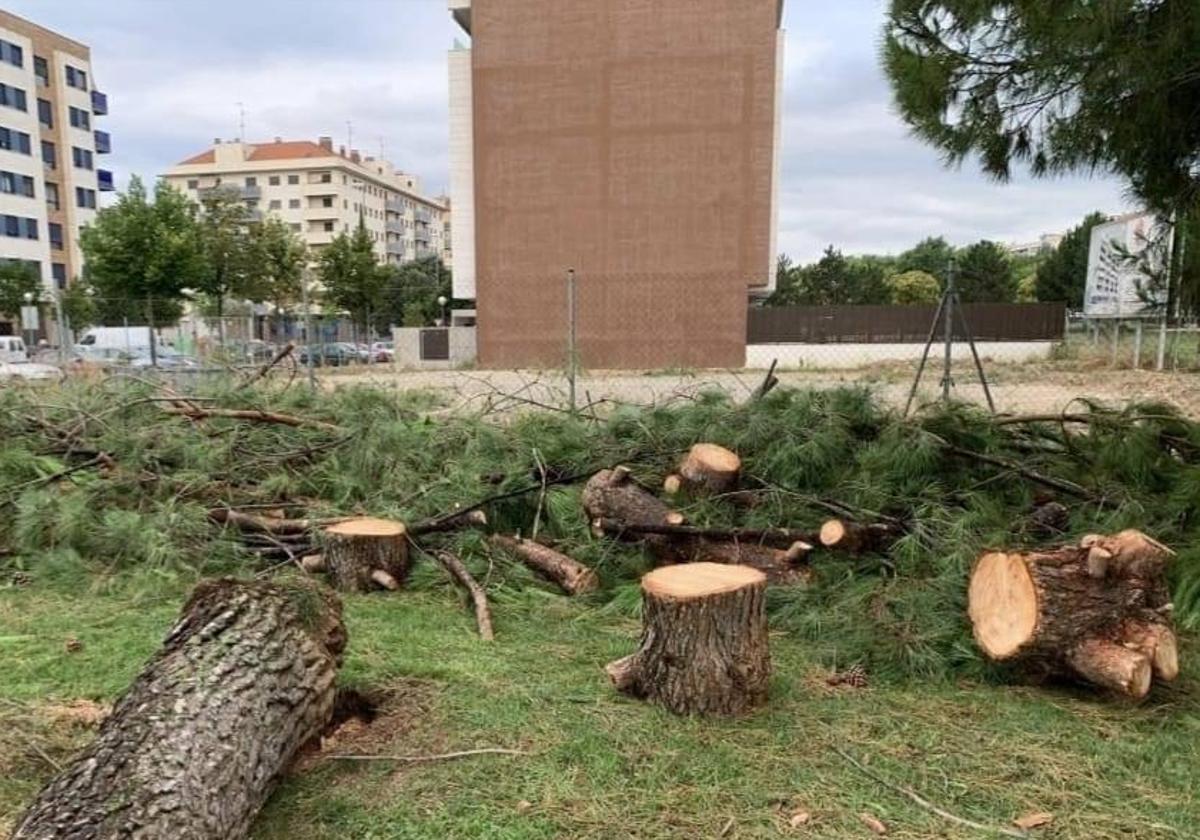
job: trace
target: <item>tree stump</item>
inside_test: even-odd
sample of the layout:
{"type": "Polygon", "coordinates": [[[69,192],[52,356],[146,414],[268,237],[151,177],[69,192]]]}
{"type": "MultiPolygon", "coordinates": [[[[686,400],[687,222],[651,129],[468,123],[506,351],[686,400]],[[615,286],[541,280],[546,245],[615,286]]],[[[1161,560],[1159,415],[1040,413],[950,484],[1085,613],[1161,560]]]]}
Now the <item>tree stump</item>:
{"type": "Polygon", "coordinates": [[[405,524],[395,521],[363,517],[345,520],[327,527],[322,532],[323,554],[327,570],[334,587],[342,591],[365,592],[380,588],[395,590],[406,580],[409,567],[408,536],[405,524]]]}
{"type": "Polygon", "coordinates": [[[1170,597],[1164,575],[1164,564],[1173,552],[1139,532],[1130,530],[1111,536],[1089,536],[1079,545],[1038,552],[989,552],[979,557],[972,572],[968,592],[968,608],[976,641],[989,659],[1016,663],[1040,675],[1069,674],[1113,692],[1138,699],[1147,695],[1153,678],[1170,681],[1178,675],[1177,640],[1169,622],[1170,597]]]}
{"type": "Polygon", "coordinates": [[[330,591],[310,585],[282,585],[224,579],[199,584],[157,654],[151,659],[103,723],[96,740],[44,787],[14,828],[13,840],[181,838],[188,840],[227,840],[247,837],[251,823],[298,749],[328,725],[334,705],[334,681],[346,640],[339,601],[330,591]]]}
{"type": "Polygon", "coordinates": [[[730,492],[736,489],[740,477],[741,461],[737,454],[719,445],[710,443],[699,443],[692,446],[678,466],[676,474],[670,475],[664,480],[664,491],[671,496],[681,491],[693,495],[716,495],[730,492]]]}
{"type": "Polygon", "coordinates": [[[637,652],[607,665],[606,670],[618,690],[657,703],[676,713],[730,715],[742,713],[765,702],[770,671],[767,624],[764,603],[766,579],[763,573],[747,567],[703,562],[668,566],[649,573],[642,578],[644,632],[637,652]]]}

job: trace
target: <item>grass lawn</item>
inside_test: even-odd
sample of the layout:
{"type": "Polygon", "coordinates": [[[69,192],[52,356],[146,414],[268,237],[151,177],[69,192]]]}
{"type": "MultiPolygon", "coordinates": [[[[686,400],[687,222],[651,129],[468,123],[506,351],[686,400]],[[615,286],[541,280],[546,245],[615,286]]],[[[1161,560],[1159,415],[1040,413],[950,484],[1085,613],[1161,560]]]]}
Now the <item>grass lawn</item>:
{"type": "MultiPolygon", "coordinates": [[[[907,681],[835,690],[801,640],[780,631],[771,638],[775,674],[768,706],[754,716],[734,721],[682,719],[617,694],[609,687],[602,664],[633,650],[639,623],[597,600],[572,601],[536,587],[495,603],[497,639],[491,646],[478,640],[471,615],[452,588],[432,580],[423,590],[346,599],[350,641],[341,681],[384,698],[382,715],[369,725],[348,724],[319,755],[306,757],[280,788],[256,823],[257,838],[662,838],[802,836],[857,839],[874,836],[858,815],[866,812],[885,822],[895,838],[985,836],[931,814],[856,770],[833,747],[842,748],[877,773],[966,818],[1000,826],[1029,811],[1050,811],[1055,819],[1035,835],[1058,838],[1196,837],[1200,820],[1200,717],[1193,638],[1183,639],[1183,678],[1136,708],[1102,701],[1073,689],[907,681]],[[423,754],[478,747],[518,747],[528,755],[484,755],[451,762],[405,765],[335,761],[328,752],[423,754]],[[797,810],[812,814],[803,827],[788,825],[797,810]]],[[[22,805],[92,732],[62,708],[82,698],[111,703],[159,644],[191,585],[185,580],[127,572],[111,579],[77,581],[70,589],[49,580],[0,591],[0,835],[12,825],[22,805]]]]}

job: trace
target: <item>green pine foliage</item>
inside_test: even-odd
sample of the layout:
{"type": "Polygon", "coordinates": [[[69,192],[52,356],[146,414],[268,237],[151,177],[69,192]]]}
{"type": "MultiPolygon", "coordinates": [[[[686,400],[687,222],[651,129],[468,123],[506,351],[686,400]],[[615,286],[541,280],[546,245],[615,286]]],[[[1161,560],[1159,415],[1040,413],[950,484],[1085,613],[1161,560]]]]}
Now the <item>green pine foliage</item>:
{"type": "MultiPolygon", "coordinates": [[[[198,394],[230,407],[255,407],[333,421],[346,430],[343,436],[317,429],[211,420],[199,424],[162,414],[147,383],[68,386],[52,401],[27,391],[0,393],[0,570],[51,582],[71,576],[103,581],[121,575],[187,576],[264,570],[237,540],[206,520],[207,509],[222,504],[276,505],[313,516],[360,512],[418,522],[496,494],[538,486],[541,475],[581,475],[622,462],[652,488],[690,445],[699,440],[716,441],[742,454],[747,486],[760,490],[760,503],[748,509],[710,498],[681,508],[694,524],[816,528],[830,515],[822,503],[835,502],[905,521],[908,533],[885,554],[856,557],[814,553],[812,585],[769,590],[772,625],[833,666],[862,661],[879,678],[987,676],[991,671],[973,649],[965,616],[966,579],[973,559],[987,546],[1030,546],[1046,542],[1021,524],[1047,490],[1013,472],[949,453],[948,445],[984,452],[1084,486],[1096,501],[1061,497],[1073,513],[1064,541],[1092,532],[1138,527],[1180,550],[1172,569],[1177,621],[1186,629],[1200,630],[1200,427],[1164,405],[1137,405],[1118,412],[1087,404],[1088,432],[1065,437],[1059,423],[1002,425],[970,406],[932,407],[904,421],[865,388],[772,391],[765,399],[740,405],[717,393],[663,408],[623,407],[602,419],[536,411],[498,420],[440,405],[429,395],[356,387],[316,395],[303,389],[241,389],[213,385],[198,394]],[[109,452],[118,467],[59,475],[95,451],[109,452]],[[78,430],[74,452],[48,429],[78,430]]],[[[592,535],[580,506],[581,481],[509,498],[486,508],[493,529],[529,535],[536,520],[540,534],[597,571],[604,586],[586,602],[604,613],[635,615],[640,603],[636,581],[653,564],[638,546],[592,535]]],[[[561,597],[522,565],[490,550],[481,533],[464,532],[427,539],[460,555],[499,604],[517,608],[561,597]]],[[[434,563],[419,563],[412,586],[458,598],[434,563]]]]}

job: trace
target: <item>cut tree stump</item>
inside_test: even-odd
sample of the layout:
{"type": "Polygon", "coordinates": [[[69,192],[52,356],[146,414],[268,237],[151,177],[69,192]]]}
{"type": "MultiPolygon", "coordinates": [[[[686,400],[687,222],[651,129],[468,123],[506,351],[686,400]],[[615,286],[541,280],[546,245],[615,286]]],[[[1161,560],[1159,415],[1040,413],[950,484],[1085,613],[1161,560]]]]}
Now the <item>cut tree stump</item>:
{"type": "Polygon", "coordinates": [[[513,554],[520,559],[528,566],[556,583],[566,594],[577,595],[595,590],[599,584],[597,576],[590,568],[551,548],[531,540],[497,534],[488,538],[491,543],[513,554]]]}
{"type": "Polygon", "coordinates": [[[178,622],[104,722],[94,742],[64,768],[42,790],[16,825],[13,840],[115,840],[119,838],[185,838],[189,840],[235,840],[248,836],[250,825],[299,748],[322,731],[334,711],[335,677],[346,641],[339,601],[329,590],[299,583],[286,585],[225,579],[200,583],[184,608],[178,622]]]}
{"type": "Polygon", "coordinates": [[[1073,675],[1112,692],[1139,699],[1147,695],[1154,677],[1168,682],[1178,675],[1177,640],[1169,621],[1170,596],[1163,571],[1172,551],[1137,531],[1131,530],[1113,536],[1086,536],[1079,545],[1038,552],[987,552],[977,560],[969,583],[968,608],[976,641],[990,660],[1016,663],[1039,675],[1073,675]]]}
{"type": "Polygon", "coordinates": [[[740,478],[741,462],[737,454],[719,445],[710,443],[694,444],[681,461],[675,474],[667,476],[664,482],[664,490],[669,496],[681,492],[692,495],[716,495],[731,492],[736,489],[740,478]]]}
{"type": "Polygon", "coordinates": [[[668,566],[652,571],[642,578],[644,631],[638,651],[605,667],[617,690],[651,701],[679,714],[736,715],[765,703],[770,672],[767,625],[764,602],[766,575],[750,567],[702,562],[668,566]]]}
{"type": "Polygon", "coordinates": [[[346,520],[326,527],[322,532],[322,545],[325,564],[332,584],[341,591],[365,592],[380,588],[395,590],[406,580],[409,567],[408,536],[405,525],[401,522],[365,517],[346,520]]]}

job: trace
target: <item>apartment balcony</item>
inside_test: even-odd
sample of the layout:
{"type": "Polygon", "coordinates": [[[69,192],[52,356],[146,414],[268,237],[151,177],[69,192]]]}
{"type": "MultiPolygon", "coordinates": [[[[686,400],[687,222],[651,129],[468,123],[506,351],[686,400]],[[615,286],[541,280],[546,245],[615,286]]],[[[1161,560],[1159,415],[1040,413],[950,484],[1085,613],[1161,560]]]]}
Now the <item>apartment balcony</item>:
{"type": "Polygon", "coordinates": [[[94,114],[100,116],[108,115],[108,102],[107,95],[94,89],[91,92],[91,107],[94,114]]]}
{"type": "Polygon", "coordinates": [[[241,188],[241,196],[243,199],[256,200],[261,199],[262,193],[262,187],[255,185],[247,185],[242,187],[241,188]]]}
{"type": "Polygon", "coordinates": [[[414,228],[414,238],[419,242],[423,242],[427,243],[430,242],[430,235],[427,228],[418,227],[414,228]]]}
{"type": "Polygon", "coordinates": [[[385,232],[399,234],[403,235],[405,232],[403,221],[398,219],[389,219],[385,221],[385,232]]]}
{"type": "Polygon", "coordinates": [[[432,219],[431,213],[427,210],[422,208],[418,208],[414,211],[415,221],[427,224],[431,223],[432,219]]]}
{"type": "Polygon", "coordinates": [[[115,186],[112,171],[97,169],[96,172],[98,188],[101,192],[115,191],[115,186]]]}
{"type": "Polygon", "coordinates": [[[402,257],[406,255],[407,251],[405,247],[405,242],[393,240],[386,243],[386,250],[387,254],[402,257]]]}
{"type": "Polygon", "coordinates": [[[385,202],[385,208],[387,212],[400,214],[404,214],[405,210],[403,202],[397,199],[387,199],[385,202]]]}
{"type": "Polygon", "coordinates": [[[241,186],[229,183],[224,183],[213,186],[200,188],[197,195],[202,201],[217,194],[229,195],[233,198],[245,200],[257,200],[261,198],[261,187],[255,186],[241,186]]]}
{"type": "Polygon", "coordinates": [[[111,153],[111,136],[107,131],[95,130],[93,133],[94,137],[95,151],[99,154],[107,154],[111,153]]]}
{"type": "Polygon", "coordinates": [[[430,259],[439,255],[437,249],[417,247],[416,252],[416,260],[430,259]]]}

